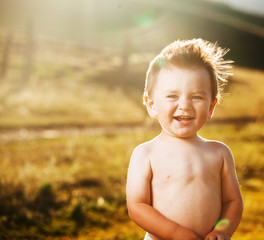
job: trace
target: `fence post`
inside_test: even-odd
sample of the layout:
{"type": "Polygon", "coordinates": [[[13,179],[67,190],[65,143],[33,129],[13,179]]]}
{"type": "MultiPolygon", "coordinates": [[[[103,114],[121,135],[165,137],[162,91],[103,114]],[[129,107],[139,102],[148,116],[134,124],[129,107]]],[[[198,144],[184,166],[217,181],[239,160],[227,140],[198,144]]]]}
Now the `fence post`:
{"type": "Polygon", "coordinates": [[[5,42],[3,48],[2,60],[0,68],[0,78],[2,79],[6,76],[8,68],[9,63],[10,51],[12,43],[12,33],[10,32],[6,35],[5,42]]]}
{"type": "Polygon", "coordinates": [[[25,64],[23,69],[22,76],[21,80],[17,87],[19,88],[23,88],[30,80],[32,74],[33,68],[33,63],[34,45],[34,36],[33,38],[34,31],[34,27],[32,17],[28,22],[27,29],[27,33],[25,47],[25,64]]]}

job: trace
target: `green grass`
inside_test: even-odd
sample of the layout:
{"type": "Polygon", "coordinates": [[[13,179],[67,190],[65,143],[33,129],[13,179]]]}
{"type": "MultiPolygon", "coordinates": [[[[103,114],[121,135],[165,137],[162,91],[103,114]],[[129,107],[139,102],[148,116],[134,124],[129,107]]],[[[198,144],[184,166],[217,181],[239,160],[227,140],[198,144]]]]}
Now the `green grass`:
{"type": "Polygon", "coordinates": [[[1,169],[5,169],[1,175],[0,224],[1,234],[10,238],[17,236],[24,236],[28,238],[36,236],[75,236],[79,231],[88,234],[90,230],[109,228],[117,222],[127,221],[124,190],[128,160],[134,144],[141,139],[141,133],[131,135],[118,135],[98,136],[83,138],[79,137],[73,138],[49,140],[39,140],[2,144],[0,148],[1,169]]]}
{"type": "MultiPolygon", "coordinates": [[[[60,138],[51,140],[40,139],[23,142],[15,142],[3,143],[0,147],[0,166],[1,172],[0,205],[0,236],[7,236],[11,239],[16,237],[29,239],[37,236],[43,239],[47,237],[53,238],[65,236],[78,239],[103,239],[133,239],[142,237],[144,232],[128,219],[125,200],[125,187],[126,175],[129,159],[134,147],[140,143],[154,137],[159,132],[146,128],[146,131],[139,130],[120,134],[115,134],[81,137],[60,138]],[[102,237],[104,232],[108,233],[109,238],[102,237]]],[[[264,164],[261,160],[264,149],[263,135],[259,130],[263,128],[263,124],[253,123],[242,129],[232,126],[210,125],[200,132],[202,136],[223,141],[230,145],[236,160],[236,165],[245,203],[244,217],[235,239],[247,240],[249,235],[260,236],[263,225],[264,208],[262,206],[264,189],[262,175],[264,164]],[[257,131],[259,137],[254,137],[257,131]],[[244,146],[242,152],[240,146],[244,146]]]]}

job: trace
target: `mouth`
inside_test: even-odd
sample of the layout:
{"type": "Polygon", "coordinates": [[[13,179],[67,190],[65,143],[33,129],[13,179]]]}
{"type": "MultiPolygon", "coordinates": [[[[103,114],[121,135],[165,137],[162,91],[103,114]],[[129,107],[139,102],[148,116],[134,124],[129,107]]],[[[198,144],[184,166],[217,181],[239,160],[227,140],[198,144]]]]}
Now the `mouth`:
{"type": "Polygon", "coordinates": [[[193,119],[195,118],[189,116],[179,115],[180,116],[175,116],[174,119],[181,123],[188,123],[193,119]]]}

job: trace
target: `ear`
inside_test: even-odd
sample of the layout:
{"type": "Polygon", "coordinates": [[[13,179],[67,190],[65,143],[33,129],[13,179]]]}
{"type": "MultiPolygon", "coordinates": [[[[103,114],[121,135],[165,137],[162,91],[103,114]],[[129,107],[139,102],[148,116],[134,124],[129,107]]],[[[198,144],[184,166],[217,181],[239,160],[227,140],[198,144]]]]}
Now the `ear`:
{"type": "Polygon", "coordinates": [[[208,119],[211,119],[213,115],[216,104],[217,103],[217,99],[215,99],[211,104],[210,106],[208,119]]]}
{"type": "Polygon", "coordinates": [[[154,102],[149,96],[145,96],[144,99],[145,104],[146,102],[146,107],[149,115],[150,115],[151,118],[157,118],[157,114],[156,107],[154,102]]]}

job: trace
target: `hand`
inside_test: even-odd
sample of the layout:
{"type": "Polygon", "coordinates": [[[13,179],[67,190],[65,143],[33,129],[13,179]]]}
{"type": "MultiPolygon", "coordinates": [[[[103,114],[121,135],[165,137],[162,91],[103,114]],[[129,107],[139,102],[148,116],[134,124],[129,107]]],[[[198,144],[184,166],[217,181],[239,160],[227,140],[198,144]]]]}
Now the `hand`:
{"type": "Polygon", "coordinates": [[[220,231],[213,231],[209,233],[205,238],[205,240],[231,240],[231,237],[224,233],[220,231]]]}
{"type": "Polygon", "coordinates": [[[182,226],[178,227],[176,231],[175,230],[175,234],[173,234],[173,238],[171,239],[176,240],[203,240],[194,233],[190,230],[184,227],[180,227],[182,226]]]}

